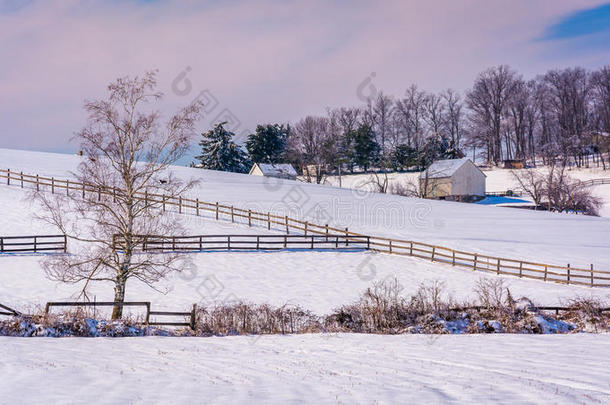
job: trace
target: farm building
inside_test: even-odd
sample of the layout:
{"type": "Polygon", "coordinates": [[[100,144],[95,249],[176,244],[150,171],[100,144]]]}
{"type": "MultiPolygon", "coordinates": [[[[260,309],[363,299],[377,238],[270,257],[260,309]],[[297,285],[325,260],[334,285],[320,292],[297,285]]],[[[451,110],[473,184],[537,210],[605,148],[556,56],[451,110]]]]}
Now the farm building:
{"type": "Polygon", "coordinates": [[[524,167],[524,160],[520,159],[514,159],[510,160],[504,160],[504,168],[507,169],[523,169],[524,167]]]}
{"type": "Polygon", "coordinates": [[[426,198],[445,199],[460,199],[465,196],[485,196],[485,187],[486,175],[468,158],[452,159],[436,161],[420,174],[419,179],[420,190],[425,191],[424,195],[426,198]]]}
{"type": "Polygon", "coordinates": [[[275,164],[255,163],[252,167],[249,173],[251,175],[280,178],[284,179],[295,180],[297,176],[297,172],[292,165],[283,163],[281,164],[275,164]]]}

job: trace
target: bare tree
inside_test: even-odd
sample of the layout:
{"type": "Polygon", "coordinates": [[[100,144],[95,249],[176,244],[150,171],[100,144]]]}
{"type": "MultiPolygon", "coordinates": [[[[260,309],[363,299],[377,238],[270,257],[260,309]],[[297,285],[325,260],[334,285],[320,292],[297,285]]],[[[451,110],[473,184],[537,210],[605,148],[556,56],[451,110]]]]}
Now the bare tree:
{"type": "Polygon", "coordinates": [[[538,208],[547,192],[546,189],[546,179],[541,173],[534,169],[527,169],[518,171],[513,170],[512,175],[517,181],[524,192],[531,197],[535,205],[534,209],[538,208]]]}
{"type": "Polygon", "coordinates": [[[517,74],[509,67],[505,65],[501,65],[487,70],[480,74],[477,78],[471,91],[468,93],[466,98],[468,106],[471,111],[471,119],[476,123],[475,128],[483,133],[487,150],[487,155],[488,163],[498,164],[502,159],[502,128],[508,103],[513,95],[514,91],[517,74]]]}
{"type": "Polygon", "coordinates": [[[407,141],[407,146],[412,146],[417,150],[419,150],[424,138],[424,128],[426,113],[425,108],[426,96],[425,92],[421,91],[414,84],[405,91],[405,97],[397,102],[396,108],[401,117],[401,121],[403,125],[407,141]]]}
{"type": "Polygon", "coordinates": [[[442,135],[441,133],[444,128],[444,120],[445,106],[442,97],[435,94],[428,94],[425,101],[424,106],[426,113],[426,119],[430,132],[435,135],[442,135]]]}
{"type": "Polygon", "coordinates": [[[377,137],[377,140],[381,148],[381,153],[383,157],[387,154],[387,142],[390,137],[391,131],[392,130],[391,119],[394,107],[394,102],[392,98],[380,92],[374,102],[373,109],[372,108],[373,113],[374,131],[377,137]]]}
{"type": "Polygon", "coordinates": [[[461,146],[461,139],[464,131],[463,126],[464,115],[462,102],[458,93],[451,89],[447,89],[442,95],[446,106],[444,121],[453,146],[456,150],[460,150],[461,146]]]}
{"type": "MultiPolygon", "coordinates": [[[[167,169],[187,151],[202,107],[200,103],[191,104],[174,115],[163,126],[158,111],[145,112],[144,104],[161,99],[162,94],[156,91],[156,72],[148,72],[142,77],[118,79],[108,86],[108,99],[85,102],[84,108],[88,115],[87,125],[74,137],[80,144],[85,156],[73,177],[87,187],[62,197],[40,193],[35,194],[45,209],[40,218],[57,227],[74,242],[69,255],[51,256],[42,263],[46,273],[52,279],[70,283],[84,283],[82,292],[87,299],[87,288],[91,282],[111,282],[114,286],[114,302],[124,303],[127,279],[135,278],[153,288],[154,284],[172,271],[179,271],[182,257],[176,254],[154,254],[137,248],[143,242],[140,235],[170,235],[181,231],[180,223],[163,213],[159,204],[142,197],[142,195],[162,194],[176,196],[189,189],[194,183],[180,181],[167,169]]],[[[122,317],[123,305],[115,305],[111,318],[116,319],[122,317]]]]}

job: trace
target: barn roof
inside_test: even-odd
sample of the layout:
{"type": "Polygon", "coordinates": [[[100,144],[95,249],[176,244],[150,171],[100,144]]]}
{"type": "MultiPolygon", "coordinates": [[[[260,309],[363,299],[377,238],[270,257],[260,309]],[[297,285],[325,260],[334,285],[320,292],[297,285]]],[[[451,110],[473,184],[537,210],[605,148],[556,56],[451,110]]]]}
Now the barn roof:
{"type": "Polygon", "coordinates": [[[274,177],[279,176],[297,176],[297,172],[292,165],[284,163],[280,164],[272,164],[256,163],[255,166],[257,165],[260,169],[264,176],[270,176],[274,177]]]}
{"type": "Polygon", "coordinates": [[[473,162],[468,158],[463,158],[461,159],[452,159],[440,160],[433,162],[433,164],[429,166],[427,170],[422,172],[419,177],[422,178],[426,178],[426,173],[428,173],[427,178],[443,178],[450,177],[463,165],[468,162],[473,162]]]}

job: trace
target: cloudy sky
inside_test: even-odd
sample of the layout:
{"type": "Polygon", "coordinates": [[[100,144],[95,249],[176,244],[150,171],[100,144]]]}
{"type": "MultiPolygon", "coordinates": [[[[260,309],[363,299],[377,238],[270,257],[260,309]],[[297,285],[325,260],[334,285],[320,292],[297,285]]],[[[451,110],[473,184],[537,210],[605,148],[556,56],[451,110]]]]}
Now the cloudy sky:
{"type": "Polygon", "coordinates": [[[478,73],[488,67],[508,63],[528,78],[549,69],[578,65],[594,68],[610,63],[610,2],[593,0],[473,0],[321,1],[230,1],[112,0],[102,1],[0,0],[0,147],[70,152],[79,148],[69,140],[84,123],[82,100],[103,97],[106,85],[118,76],[139,74],[150,69],[159,69],[159,86],[166,96],[159,109],[167,113],[199,96],[211,101],[210,110],[199,126],[202,132],[219,116],[232,121],[237,133],[248,131],[258,123],[294,121],[307,114],[322,114],[327,107],[359,105],[370,90],[379,90],[400,97],[412,82],[431,92],[449,88],[466,91],[478,73]]]}

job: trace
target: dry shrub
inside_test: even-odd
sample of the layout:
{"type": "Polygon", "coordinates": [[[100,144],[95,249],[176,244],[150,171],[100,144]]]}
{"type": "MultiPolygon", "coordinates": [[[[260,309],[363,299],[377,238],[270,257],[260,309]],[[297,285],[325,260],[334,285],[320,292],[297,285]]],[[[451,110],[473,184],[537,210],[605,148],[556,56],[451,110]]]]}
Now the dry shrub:
{"type": "Polygon", "coordinates": [[[99,320],[92,317],[93,311],[81,308],[76,308],[53,314],[46,314],[41,311],[33,315],[16,316],[0,321],[0,336],[11,336],[32,337],[36,336],[53,337],[114,337],[160,335],[165,335],[169,333],[161,329],[142,326],[142,320],[135,318],[126,318],[115,321],[99,320]]]}
{"type": "Polygon", "coordinates": [[[501,278],[479,278],[476,283],[474,290],[480,304],[481,305],[488,308],[499,308],[504,306],[506,301],[504,280],[501,278]]]}
{"type": "Polygon", "coordinates": [[[568,310],[560,313],[560,319],[576,324],[580,330],[592,332],[608,331],[610,327],[610,312],[601,310],[605,307],[605,302],[597,298],[589,297],[578,297],[567,301],[567,306],[568,310]]]}
{"type": "Polygon", "coordinates": [[[222,305],[210,308],[199,308],[197,315],[196,329],[195,333],[199,336],[218,335],[267,334],[286,334],[316,332],[321,331],[318,318],[312,313],[297,306],[287,306],[275,307],[265,304],[258,305],[241,302],[233,305],[222,305]]]}

